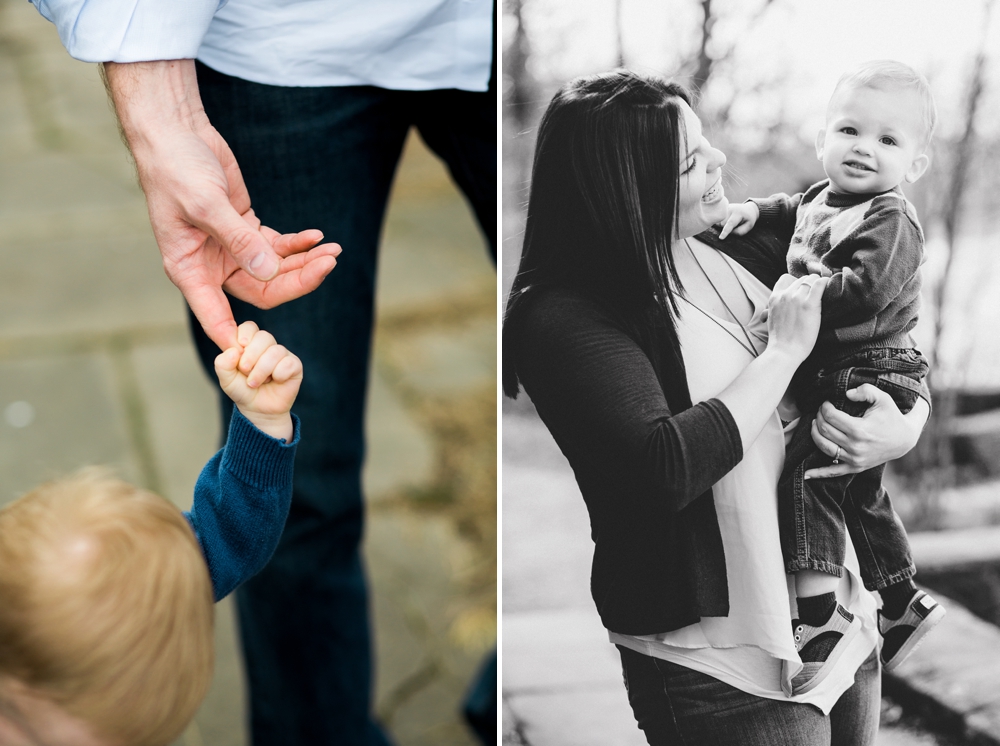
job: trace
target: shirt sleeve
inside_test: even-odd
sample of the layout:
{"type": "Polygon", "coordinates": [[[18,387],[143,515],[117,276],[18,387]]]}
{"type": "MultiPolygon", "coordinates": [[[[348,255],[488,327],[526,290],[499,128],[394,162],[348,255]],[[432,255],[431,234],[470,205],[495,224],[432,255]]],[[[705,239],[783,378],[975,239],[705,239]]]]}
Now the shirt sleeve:
{"type": "Polygon", "coordinates": [[[55,24],[61,40],[71,56],[84,62],[129,62],[194,58],[215,13],[225,4],[226,0],[30,0],[44,17],[55,24]]]}
{"type": "Polygon", "coordinates": [[[786,244],[790,241],[795,229],[797,210],[802,201],[803,193],[798,193],[790,196],[783,193],[779,193],[766,198],[757,198],[750,200],[758,207],[759,215],[755,230],[757,225],[774,231],[782,237],[786,244]]]}
{"type": "Polygon", "coordinates": [[[873,210],[856,230],[833,249],[825,260],[835,269],[823,296],[822,329],[843,328],[863,323],[875,317],[889,306],[913,280],[923,260],[921,229],[903,211],[893,206],[884,206],[873,210]]]}
{"type": "MultiPolygon", "coordinates": [[[[525,309],[525,318],[521,319],[514,349],[519,379],[574,469],[584,494],[620,492],[630,501],[649,499],[668,502],[671,510],[680,511],[706,492],[742,459],[742,444],[737,426],[726,405],[714,398],[681,412],[672,412],[650,359],[634,340],[618,328],[593,304],[580,299],[543,299],[525,309]],[[589,479],[609,481],[587,491],[589,479]],[[625,484],[645,484],[646,489],[626,489],[625,484]]],[[[646,506],[633,503],[629,508],[640,511],[646,506]]]]}
{"type": "Polygon", "coordinates": [[[300,434],[300,421],[293,414],[294,432],[291,444],[272,437],[259,430],[234,407],[226,445],[204,467],[196,483],[192,510],[185,515],[194,530],[209,569],[215,600],[220,600],[264,567],[273,555],[283,530],[291,502],[294,455],[300,434]]]}

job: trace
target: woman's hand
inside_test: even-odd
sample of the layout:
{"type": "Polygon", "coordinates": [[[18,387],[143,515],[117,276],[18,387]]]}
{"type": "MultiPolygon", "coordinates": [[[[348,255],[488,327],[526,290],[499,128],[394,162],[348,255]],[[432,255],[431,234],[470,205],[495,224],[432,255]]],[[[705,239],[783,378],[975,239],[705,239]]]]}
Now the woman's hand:
{"type": "Polygon", "coordinates": [[[819,331],[822,296],[829,279],[810,274],[796,279],[785,273],[776,282],[768,303],[768,349],[786,353],[797,362],[804,360],[812,350],[819,331]]]}
{"type": "Polygon", "coordinates": [[[870,384],[864,384],[845,393],[853,401],[868,401],[872,406],[860,417],[853,417],[837,409],[828,401],[822,405],[812,425],[812,438],[818,448],[831,457],[838,457],[838,464],[806,471],[805,479],[832,477],[861,472],[904,455],[915,445],[929,414],[929,406],[923,398],[919,398],[911,411],[906,416],[902,414],[889,394],[870,384]]]}

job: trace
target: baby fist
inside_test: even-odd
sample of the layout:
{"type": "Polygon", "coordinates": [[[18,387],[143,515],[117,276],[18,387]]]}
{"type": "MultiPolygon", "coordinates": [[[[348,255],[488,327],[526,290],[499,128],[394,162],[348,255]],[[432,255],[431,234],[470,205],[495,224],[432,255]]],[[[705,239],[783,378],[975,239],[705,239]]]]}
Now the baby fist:
{"type": "Polygon", "coordinates": [[[246,322],[237,329],[238,346],[225,350],[215,359],[215,368],[221,387],[247,418],[259,429],[272,436],[290,441],[294,433],[290,411],[301,383],[303,372],[301,361],[284,347],[278,344],[272,335],[259,329],[254,322],[246,322]]]}

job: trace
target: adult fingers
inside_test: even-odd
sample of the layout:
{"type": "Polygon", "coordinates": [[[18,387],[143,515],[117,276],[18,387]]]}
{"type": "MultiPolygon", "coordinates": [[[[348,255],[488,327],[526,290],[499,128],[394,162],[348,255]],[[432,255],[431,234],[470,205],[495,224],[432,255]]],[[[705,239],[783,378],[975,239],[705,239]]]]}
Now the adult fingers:
{"type": "MultiPolygon", "coordinates": [[[[292,234],[275,234],[271,242],[274,249],[281,257],[286,257],[315,248],[324,237],[320,230],[311,229],[292,234]]],[[[339,254],[339,246],[332,244],[338,248],[337,254],[339,254]]]]}
{"type": "Polygon", "coordinates": [[[865,435],[859,424],[861,418],[854,417],[836,408],[829,402],[824,402],[819,409],[816,420],[821,433],[827,438],[842,444],[859,439],[865,435]]]}
{"type": "Polygon", "coordinates": [[[811,428],[811,435],[815,444],[823,453],[832,458],[836,458],[838,463],[808,470],[804,475],[804,479],[836,477],[857,472],[861,470],[853,461],[853,454],[843,446],[823,434],[818,423],[819,417],[813,421],[811,428]]]}
{"type": "Polygon", "coordinates": [[[807,470],[803,475],[806,480],[813,479],[837,477],[859,472],[858,468],[845,462],[842,462],[838,464],[807,470]]]}
{"type": "Polygon", "coordinates": [[[795,282],[796,278],[787,273],[780,276],[773,287],[772,293],[782,292],[795,282]]]}
{"type": "Polygon", "coordinates": [[[832,458],[839,455],[843,456],[844,450],[847,446],[848,442],[839,431],[833,431],[827,428],[821,426],[819,415],[813,421],[811,427],[811,435],[814,443],[819,450],[832,458]]]}
{"type": "Polygon", "coordinates": [[[237,345],[237,326],[228,300],[222,288],[216,285],[201,282],[193,283],[181,282],[178,286],[195,316],[203,328],[206,334],[220,349],[224,350],[237,345]]]}
{"type": "Polygon", "coordinates": [[[262,295],[263,307],[268,308],[274,307],[289,300],[303,296],[316,289],[336,265],[336,259],[328,255],[321,255],[306,262],[300,269],[283,273],[267,284],[262,295]]]}
{"type": "Polygon", "coordinates": [[[871,384],[866,383],[856,388],[846,391],[846,397],[853,401],[867,401],[873,405],[884,404],[892,400],[890,395],[886,392],[871,384]]]}
{"type": "Polygon", "coordinates": [[[255,225],[249,224],[231,205],[228,201],[218,201],[199,214],[191,216],[192,223],[215,238],[232,257],[240,267],[256,278],[265,281],[271,279],[278,273],[281,259],[255,225]]]}
{"type": "Polygon", "coordinates": [[[260,308],[271,308],[304,295],[317,288],[336,265],[336,259],[333,253],[335,245],[324,244],[306,253],[295,254],[283,260],[281,273],[268,283],[260,283],[245,273],[236,272],[227,280],[224,286],[226,291],[235,296],[260,308]]]}

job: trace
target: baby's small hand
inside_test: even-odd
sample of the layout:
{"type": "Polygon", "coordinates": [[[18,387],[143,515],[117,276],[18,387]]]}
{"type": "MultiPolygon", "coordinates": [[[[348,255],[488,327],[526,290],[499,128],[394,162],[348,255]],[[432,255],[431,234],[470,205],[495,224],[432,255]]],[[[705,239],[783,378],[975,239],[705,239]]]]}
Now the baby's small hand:
{"type": "Polygon", "coordinates": [[[738,235],[744,235],[753,228],[759,216],[759,209],[755,203],[749,201],[739,204],[728,204],[728,217],[719,235],[719,239],[724,239],[731,233],[738,235]]]}
{"type": "Polygon", "coordinates": [[[259,329],[254,322],[244,322],[237,330],[239,346],[226,349],[215,359],[215,368],[221,387],[250,421],[267,434],[290,441],[294,433],[290,410],[299,389],[303,374],[302,362],[284,347],[278,344],[272,335],[259,329]]]}

